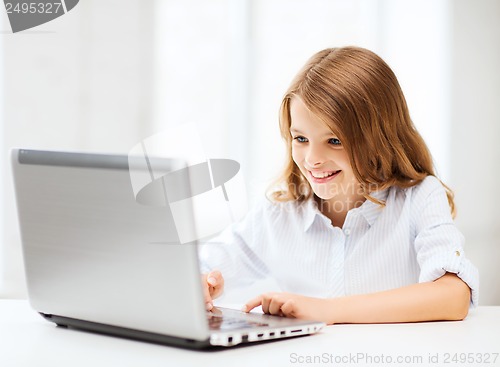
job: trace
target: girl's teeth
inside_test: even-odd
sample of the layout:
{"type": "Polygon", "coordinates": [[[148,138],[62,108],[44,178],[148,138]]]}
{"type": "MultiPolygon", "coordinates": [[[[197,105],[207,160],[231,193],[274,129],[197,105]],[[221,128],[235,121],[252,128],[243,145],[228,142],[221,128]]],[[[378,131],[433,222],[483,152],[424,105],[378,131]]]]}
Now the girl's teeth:
{"type": "Polygon", "coordinates": [[[312,176],[316,178],[323,178],[331,176],[337,172],[336,170],[336,172],[326,173],[328,172],[318,173],[312,173],[311,171],[312,176]]]}

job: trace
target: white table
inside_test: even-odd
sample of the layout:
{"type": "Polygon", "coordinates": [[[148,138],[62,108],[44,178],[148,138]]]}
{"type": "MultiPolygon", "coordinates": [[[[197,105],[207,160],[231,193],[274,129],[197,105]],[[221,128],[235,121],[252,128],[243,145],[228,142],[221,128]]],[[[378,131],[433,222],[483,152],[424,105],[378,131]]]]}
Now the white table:
{"type": "Polygon", "coordinates": [[[122,367],[165,366],[179,367],[184,366],[251,366],[255,367],[276,366],[328,366],[341,365],[364,366],[368,365],[385,366],[500,366],[500,307],[480,307],[471,311],[466,320],[458,322],[437,322],[405,324],[351,325],[335,325],[326,327],[321,333],[311,336],[219,351],[194,351],[108,336],[71,329],[59,328],[41,317],[23,300],[0,300],[0,367],[34,366],[39,367],[118,366],[122,367]],[[460,363],[461,358],[465,359],[465,363],[460,363]],[[484,363],[489,356],[489,363],[484,363]]]}

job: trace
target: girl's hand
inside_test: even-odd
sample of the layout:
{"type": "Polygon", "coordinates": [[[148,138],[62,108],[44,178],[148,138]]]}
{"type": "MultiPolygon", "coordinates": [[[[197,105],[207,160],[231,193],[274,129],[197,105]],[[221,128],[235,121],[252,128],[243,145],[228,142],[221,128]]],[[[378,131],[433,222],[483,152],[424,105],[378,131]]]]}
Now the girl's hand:
{"type": "Polygon", "coordinates": [[[220,271],[216,270],[207,273],[202,275],[202,284],[204,288],[206,308],[209,312],[213,307],[213,299],[217,298],[223,293],[224,287],[224,279],[220,271]]]}
{"type": "Polygon", "coordinates": [[[329,315],[332,311],[328,299],[324,299],[309,297],[288,293],[278,293],[276,292],[263,294],[251,300],[243,307],[243,311],[250,312],[252,309],[261,305],[264,313],[267,314],[297,318],[318,321],[322,321],[328,323],[333,323],[328,321],[329,315]]]}

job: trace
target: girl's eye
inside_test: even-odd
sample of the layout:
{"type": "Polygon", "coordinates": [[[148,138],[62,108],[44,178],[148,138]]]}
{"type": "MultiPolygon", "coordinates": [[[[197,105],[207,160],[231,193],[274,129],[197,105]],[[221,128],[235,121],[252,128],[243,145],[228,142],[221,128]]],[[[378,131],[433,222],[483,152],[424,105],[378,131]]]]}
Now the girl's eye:
{"type": "Polygon", "coordinates": [[[306,138],[302,136],[301,136],[294,137],[294,140],[296,140],[300,143],[302,143],[307,142],[307,138],[306,138]]]}
{"type": "Polygon", "coordinates": [[[332,138],[328,140],[329,144],[335,145],[336,146],[340,146],[341,144],[340,140],[336,138],[332,138]]]}

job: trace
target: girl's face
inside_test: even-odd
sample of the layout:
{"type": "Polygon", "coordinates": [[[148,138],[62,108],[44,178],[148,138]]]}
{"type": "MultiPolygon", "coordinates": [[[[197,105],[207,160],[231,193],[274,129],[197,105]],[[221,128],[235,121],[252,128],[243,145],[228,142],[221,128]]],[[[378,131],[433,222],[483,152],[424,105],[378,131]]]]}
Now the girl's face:
{"type": "Polygon", "coordinates": [[[292,158],[310,184],[315,194],[322,199],[330,202],[329,211],[346,212],[351,208],[359,206],[366,199],[361,195],[360,186],[354,175],[347,153],[338,137],[334,135],[322,121],[308,110],[300,98],[294,96],[290,102],[291,124],[290,131],[292,138],[292,158]]]}

